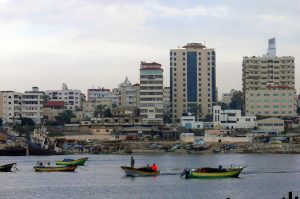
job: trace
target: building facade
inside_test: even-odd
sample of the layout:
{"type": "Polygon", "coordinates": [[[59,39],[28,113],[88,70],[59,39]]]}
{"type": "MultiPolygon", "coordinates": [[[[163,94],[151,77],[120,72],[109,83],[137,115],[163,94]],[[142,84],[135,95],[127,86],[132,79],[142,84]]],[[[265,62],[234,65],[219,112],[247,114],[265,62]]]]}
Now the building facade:
{"type": "Polygon", "coordinates": [[[200,43],[190,43],[181,48],[170,50],[170,109],[171,117],[173,122],[178,122],[182,114],[190,112],[196,115],[197,119],[212,114],[212,107],[217,102],[216,75],[216,55],[214,49],[208,48],[200,43]]]}
{"type": "Polygon", "coordinates": [[[294,57],[288,56],[276,57],[275,39],[269,40],[269,45],[268,54],[261,57],[243,57],[243,91],[245,99],[245,111],[246,115],[258,115],[281,116],[294,116],[296,113],[296,101],[295,78],[295,68],[294,57]]]}
{"type": "Polygon", "coordinates": [[[10,91],[1,91],[0,94],[0,118],[2,118],[3,122],[6,123],[13,123],[15,119],[19,119],[21,114],[22,114],[22,93],[18,92],[10,91]]]}
{"type": "Polygon", "coordinates": [[[68,89],[67,85],[64,82],[61,90],[47,90],[46,89],[45,94],[49,96],[51,101],[64,101],[65,107],[66,109],[71,110],[77,110],[82,109],[81,96],[81,91],[76,89],[68,89]]]}
{"type": "Polygon", "coordinates": [[[225,129],[247,128],[254,128],[256,125],[256,116],[242,116],[241,114],[241,110],[223,110],[222,111],[221,106],[214,106],[213,109],[213,117],[214,127],[220,126],[224,128],[225,129]]]}
{"type": "Polygon", "coordinates": [[[139,107],[139,96],[140,88],[139,84],[134,84],[133,86],[126,76],[126,79],[119,85],[120,101],[120,106],[123,107],[139,107]]]}
{"type": "Polygon", "coordinates": [[[163,113],[166,118],[170,118],[170,87],[164,87],[163,94],[163,113]]]}
{"type": "Polygon", "coordinates": [[[143,123],[154,124],[163,124],[163,70],[160,64],[153,62],[151,63],[141,62],[140,67],[140,114],[143,119],[143,123]]]}
{"type": "Polygon", "coordinates": [[[99,98],[103,98],[103,97],[107,96],[110,91],[110,89],[102,88],[94,89],[94,88],[92,89],[88,89],[87,92],[87,101],[95,101],[99,98]]]}
{"type": "Polygon", "coordinates": [[[28,118],[32,119],[35,123],[39,124],[42,121],[43,117],[43,100],[44,92],[40,91],[39,91],[38,87],[33,87],[31,91],[25,91],[25,93],[16,92],[12,91],[1,91],[0,96],[0,117],[2,118],[5,123],[13,123],[22,118],[28,118]]]}

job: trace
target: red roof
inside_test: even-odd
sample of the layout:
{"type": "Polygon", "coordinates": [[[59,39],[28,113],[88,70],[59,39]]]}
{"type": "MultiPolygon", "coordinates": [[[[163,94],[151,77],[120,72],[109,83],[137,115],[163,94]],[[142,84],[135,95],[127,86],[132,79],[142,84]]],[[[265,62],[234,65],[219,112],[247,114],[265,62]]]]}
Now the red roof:
{"type": "Polygon", "coordinates": [[[64,101],[48,101],[45,105],[44,103],[44,107],[63,107],[64,105],[64,101]]]}

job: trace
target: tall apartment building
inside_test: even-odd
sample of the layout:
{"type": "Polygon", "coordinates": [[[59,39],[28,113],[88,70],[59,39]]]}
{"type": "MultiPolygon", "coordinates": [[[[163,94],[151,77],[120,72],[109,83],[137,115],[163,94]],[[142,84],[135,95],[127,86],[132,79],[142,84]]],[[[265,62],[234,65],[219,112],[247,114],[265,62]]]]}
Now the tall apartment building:
{"type": "Polygon", "coordinates": [[[164,87],[163,94],[163,111],[164,117],[165,115],[168,119],[170,116],[170,87],[164,87]]]}
{"type": "Polygon", "coordinates": [[[189,43],[181,48],[170,50],[170,89],[171,117],[173,122],[178,122],[183,113],[187,113],[189,112],[195,114],[197,119],[213,113],[212,111],[213,105],[217,102],[216,75],[216,57],[215,50],[211,48],[208,48],[200,43],[189,43]]]}
{"type": "Polygon", "coordinates": [[[12,91],[1,91],[0,94],[0,118],[2,118],[5,123],[13,123],[20,119],[22,117],[30,118],[36,123],[40,123],[43,117],[42,111],[42,107],[43,99],[44,92],[40,91],[37,87],[33,87],[31,91],[25,91],[25,93],[16,92],[12,91]]]}
{"type": "Polygon", "coordinates": [[[163,70],[160,64],[153,62],[151,63],[141,62],[140,67],[140,114],[143,120],[143,124],[163,124],[163,70]]]}
{"type": "Polygon", "coordinates": [[[269,44],[268,53],[260,57],[243,57],[243,89],[245,101],[245,111],[246,115],[258,115],[281,116],[294,116],[296,113],[296,105],[295,74],[295,68],[294,57],[288,56],[277,57],[276,54],[275,38],[269,39],[269,44]]]}
{"type": "Polygon", "coordinates": [[[51,101],[64,101],[65,107],[66,109],[71,110],[77,110],[82,108],[81,97],[81,91],[76,89],[68,89],[67,85],[64,82],[61,90],[47,90],[46,89],[45,94],[49,96],[51,101]]]}
{"type": "Polygon", "coordinates": [[[139,101],[140,89],[140,85],[138,84],[134,84],[133,86],[127,77],[126,78],[119,86],[120,100],[120,106],[123,107],[139,107],[139,101]]]}

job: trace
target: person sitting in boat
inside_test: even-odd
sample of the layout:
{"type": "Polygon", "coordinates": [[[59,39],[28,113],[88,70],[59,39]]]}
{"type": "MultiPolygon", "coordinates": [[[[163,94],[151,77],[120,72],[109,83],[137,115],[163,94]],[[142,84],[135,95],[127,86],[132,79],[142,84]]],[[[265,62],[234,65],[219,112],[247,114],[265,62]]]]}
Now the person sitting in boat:
{"type": "Polygon", "coordinates": [[[158,168],[156,164],[154,163],[151,168],[152,168],[153,171],[158,171],[158,168]]]}

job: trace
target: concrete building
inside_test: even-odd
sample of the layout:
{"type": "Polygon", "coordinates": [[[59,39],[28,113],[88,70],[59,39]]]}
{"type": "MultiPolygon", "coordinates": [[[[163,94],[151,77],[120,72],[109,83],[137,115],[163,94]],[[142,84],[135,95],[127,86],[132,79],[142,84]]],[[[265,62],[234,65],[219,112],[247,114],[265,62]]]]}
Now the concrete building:
{"type": "Polygon", "coordinates": [[[46,89],[45,94],[49,96],[51,101],[64,101],[65,107],[66,109],[71,110],[77,110],[82,108],[81,97],[82,99],[81,92],[82,91],[75,89],[68,89],[66,83],[63,83],[62,89],[60,90],[47,90],[46,89]]]}
{"type": "Polygon", "coordinates": [[[295,78],[295,68],[294,57],[288,56],[276,57],[275,37],[269,40],[269,47],[268,54],[261,57],[243,57],[243,89],[245,100],[245,112],[247,116],[254,115],[286,116],[296,116],[296,101],[295,78]]]}
{"type": "Polygon", "coordinates": [[[254,115],[277,116],[295,116],[296,112],[296,107],[297,101],[295,97],[296,93],[295,89],[291,89],[290,87],[282,86],[269,86],[263,90],[250,90],[246,91],[246,115],[251,116],[249,115],[254,115]]]}
{"type": "Polygon", "coordinates": [[[161,68],[161,64],[154,62],[151,63],[141,62],[140,67],[140,114],[143,119],[143,123],[154,124],[163,124],[163,69],[161,68]]]}
{"type": "Polygon", "coordinates": [[[7,123],[13,123],[17,120],[21,119],[21,117],[31,118],[37,124],[41,122],[43,118],[42,109],[43,100],[44,92],[40,91],[39,91],[38,87],[33,87],[31,91],[25,91],[25,93],[16,92],[12,91],[1,91],[0,96],[0,116],[6,124],[7,123]]]}
{"type": "Polygon", "coordinates": [[[119,85],[120,99],[120,106],[123,107],[139,107],[139,100],[140,96],[139,91],[140,93],[140,88],[139,84],[134,84],[133,86],[126,76],[126,79],[119,85]]]}
{"type": "Polygon", "coordinates": [[[265,118],[267,119],[258,120],[257,123],[258,129],[260,130],[269,132],[272,131],[279,133],[284,131],[284,120],[277,118],[265,118]]]}
{"type": "Polygon", "coordinates": [[[214,106],[213,109],[213,117],[214,127],[218,127],[219,126],[225,129],[247,128],[254,128],[256,125],[256,116],[242,116],[241,114],[241,110],[223,110],[222,111],[221,106],[214,106]]]}
{"type": "Polygon", "coordinates": [[[203,129],[204,127],[204,122],[202,121],[196,121],[195,116],[191,115],[185,115],[187,116],[182,116],[181,119],[181,123],[180,121],[181,126],[186,128],[189,129],[203,129]]]}
{"type": "Polygon", "coordinates": [[[87,101],[93,102],[91,101],[96,101],[96,99],[101,98],[105,97],[104,96],[108,95],[108,94],[110,91],[110,89],[102,88],[94,89],[94,88],[92,89],[88,89],[87,92],[87,101]]]}
{"type": "Polygon", "coordinates": [[[24,91],[26,92],[22,94],[22,117],[24,117],[31,118],[34,122],[38,124],[41,123],[41,122],[43,118],[43,100],[44,102],[43,96],[46,94],[42,91],[39,91],[39,88],[37,87],[33,87],[31,91],[24,91]]]}
{"type": "Polygon", "coordinates": [[[15,119],[19,119],[22,112],[22,93],[18,92],[10,91],[1,91],[0,94],[0,118],[2,118],[3,122],[6,123],[13,123],[15,119]]]}
{"type": "Polygon", "coordinates": [[[168,119],[170,116],[170,87],[164,87],[163,94],[163,111],[164,117],[165,115],[168,119]]]}
{"type": "Polygon", "coordinates": [[[83,102],[83,106],[82,110],[83,118],[90,118],[94,117],[94,113],[96,109],[96,107],[100,105],[108,107],[111,109],[112,109],[112,99],[106,98],[99,98],[95,100],[97,101],[91,101],[83,102]]]}
{"type": "Polygon", "coordinates": [[[215,50],[211,48],[208,48],[200,43],[189,43],[181,48],[170,50],[170,89],[171,117],[173,122],[178,122],[183,112],[184,113],[190,112],[195,114],[197,119],[212,113],[212,107],[217,102],[216,77],[216,57],[215,50]]]}

